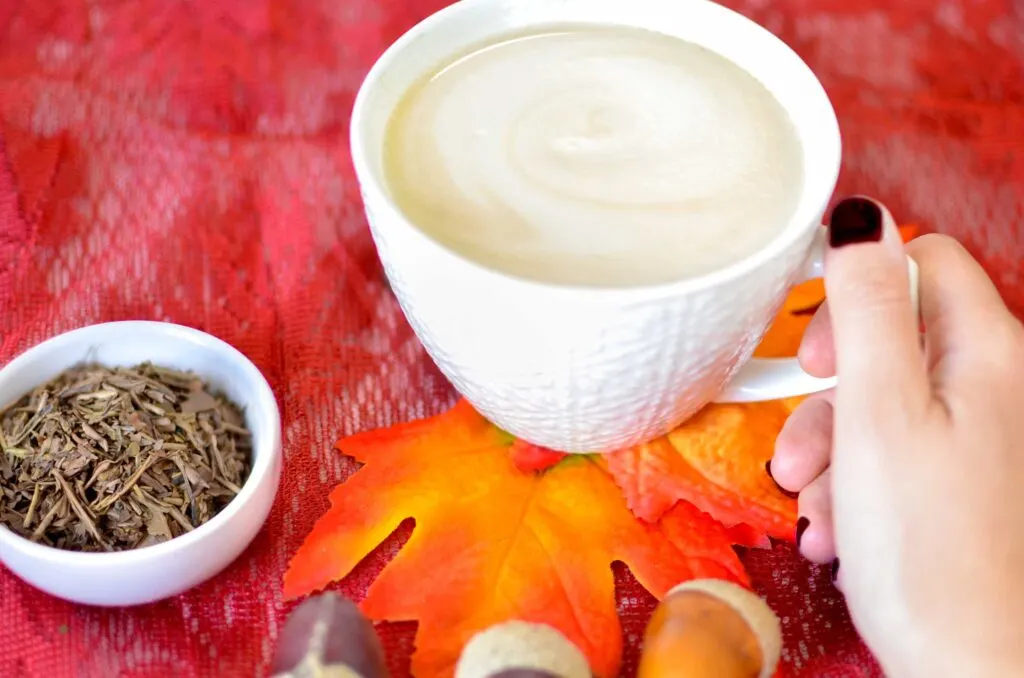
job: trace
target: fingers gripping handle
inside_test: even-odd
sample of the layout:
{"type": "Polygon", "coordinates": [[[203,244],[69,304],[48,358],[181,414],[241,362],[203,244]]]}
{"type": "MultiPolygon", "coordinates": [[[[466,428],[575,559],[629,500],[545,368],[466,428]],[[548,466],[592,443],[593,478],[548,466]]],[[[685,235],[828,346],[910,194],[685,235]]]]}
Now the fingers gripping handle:
{"type": "MultiPolygon", "coordinates": [[[[732,403],[755,402],[813,394],[835,387],[837,378],[816,378],[803,371],[796,358],[751,358],[737,373],[714,401],[720,403],[732,403]]],[[[825,229],[821,228],[817,234],[804,276],[799,282],[823,277],[826,246],[825,241],[825,229]]],[[[915,315],[919,315],[919,296],[918,267],[915,261],[907,255],[910,295],[915,315]]]]}

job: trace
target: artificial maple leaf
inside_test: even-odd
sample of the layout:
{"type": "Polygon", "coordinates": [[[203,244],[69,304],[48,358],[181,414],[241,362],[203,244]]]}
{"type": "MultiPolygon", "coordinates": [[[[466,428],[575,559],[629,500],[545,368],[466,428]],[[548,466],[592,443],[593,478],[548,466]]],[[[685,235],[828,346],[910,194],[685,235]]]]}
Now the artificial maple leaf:
{"type": "Polygon", "coordinates": [[[734,405],[710,405],[669,434],[645,444],[605,455],[605,464],[618,483],[631,510],[642,520],[656,521],[680,500],[688,502],[719,520],[728,528],[739,527],[733,538],[746,546],[766,546],[765,535],[792,540],[796,519],[796,502],[780,491],[766,473],[765,465],[772,453],[774,440],[793,406],[783,400],[774,402],[734,405]]]}
{"type": "Polygon", "coordinates": [[[795,355],[803,335],[813,315],[825,300],[824,283],[818,278],[803,283],[794,287],[754,353],[754,357],[786,357],[795,355]]]}
{"type": "MultiPolygon", "coordinates": [[[[794,286],[772,324],[753,355],[759,357],[786,357],[796,355],[802,337],[815,311],[825,301],[825,288],[821,279],[814,279],[794,286]]],[[[914,224],[908,224],[899,227],[901,237],[906,243],[918,235],[920,229],[914,224]]]]}
{"type": "Polygon", "coordinates": [[[623,561],[642,585],[657,597],[679,582],[700,577],[716,577],[747,584],[747,578],[722,525],[690,504],[680,502],[653,522],[640,521],[629,511],[616,484],[592,456],[571,456],[540,473],[518,471],[509,450],[515,439],[489,423],[464,401],[442,415],[383,430],[359,434],[339,442],[338,449],[366,464],[331,494],[331,505],[291,562],[283,584],[287,598],[308,594],[344,577],[408,517],[417,521],[411,538],[370,587],[361,609],[373,619],[419,621],[411,672],[419,678],[450,676],[462,647],[473,634],[499,622],[514,619],[545,623],[558,629],[581,648],[598,676],[610,677],[618,672],[622,649],[622,634],[616,610],[612,561],[623,561]]]}
{"type": "MultiPolygon", "coordinates": [[[[775,439],[789,415],[803,397],[776,401],[736,405],[710,405],[668,435],[645,444],[606,455],[605,464],[621,488],[631,509],[642,520],[656,520],[678,501],[688,501],[725,524],[736,543],[751,546],[769,546],[767,536],[793,540],[797,502],[781,493],[766,473],[765,466],[773,453],[775,439]]],[[[795,355],[802,336],[815,311],[826,300],[822,280],[811,280],[794,287],[754,355],[762,357],[786,357],[795,355]]],[[[906,242],[916,236],[918,229],[913,225],[900,226],[901,236],[906,242]]]]}

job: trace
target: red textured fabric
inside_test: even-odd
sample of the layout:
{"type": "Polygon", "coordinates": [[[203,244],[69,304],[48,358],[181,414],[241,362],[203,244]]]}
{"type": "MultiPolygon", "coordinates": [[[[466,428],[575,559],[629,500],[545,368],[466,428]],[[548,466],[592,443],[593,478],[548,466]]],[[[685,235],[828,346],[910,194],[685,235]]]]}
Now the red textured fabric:
{"type": "MultiPolygon", "coordinates": [[[[37,0],[1,0],[0,5],[0,363],[59,331],[101,321],[143,318],[182,322],[218,335],[245,351],[265,372],[282,404],[287,462],[281,494],[265,529],[244,556],[217,579],[175,600],[133,610],[86,609],[48,598],[0,569],[0,675],[5,678],[254,676],[266,672],[288,606],[280,601],[279,582],[288,559],[327,505],[327,492],[353,469],[330,449],[337,436],[435,413],[454,402],[453,393],[423,353],[388,290],[365,225],[347,150],[347,116],[362,76],[385,45],[445,0],[37,0]]],[[[866,192],[886,200],[899,219],[957,236],[983,261],[1018,314],[1024,309],[1024,8],[1015,0],[733,0],[730,4],[780,35],[810,63],[833,97],[844,132],[845,158],[839,193],[866,192]]],[[[745,558],[757,586],[781,614],[786,635],[785,672],[790,675],[841,678],[880,676],[824,574],[782,547],[745,558]]],[[[629,647],[624,674],[635,672],[635,648],[653,601],[626,573],[620,572],[620,604],[629,647]]],[[[409,533],[407,525],[339,588],[356,598],[409,533]]],[[[381,627],[395,675],[407,675],[414,624],[381,627]]]]}

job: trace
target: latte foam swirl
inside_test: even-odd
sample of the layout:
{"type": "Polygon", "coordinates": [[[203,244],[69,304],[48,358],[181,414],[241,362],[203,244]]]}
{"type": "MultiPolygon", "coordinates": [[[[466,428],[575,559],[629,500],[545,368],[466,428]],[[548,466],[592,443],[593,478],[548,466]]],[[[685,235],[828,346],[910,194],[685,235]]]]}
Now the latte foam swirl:
{"type": "Polygon", "coordinates": [[[623,285],[662,282],[710,271],[756,251],[778,234],[795,205],[801,178],[800,147],[783,109],[756,80],[725,59],[689,43],[631,28],[544,33],[498,43],[454,62],[412,93],[391,122],[386,160],[389,182],[401,208],[425,231],[464,254],[514,274],[558,282],[623,285]]]}

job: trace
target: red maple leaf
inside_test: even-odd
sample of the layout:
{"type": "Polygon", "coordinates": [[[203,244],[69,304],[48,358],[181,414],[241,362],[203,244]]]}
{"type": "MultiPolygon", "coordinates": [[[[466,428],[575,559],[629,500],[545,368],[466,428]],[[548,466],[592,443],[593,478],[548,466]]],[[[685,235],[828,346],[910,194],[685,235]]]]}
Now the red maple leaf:
{"type": "Polygon", "coordinates": [[[450,675],[463,645],[473,633],[510,618],[545,623],[558,629],[583,650],[597,675],[611,677],[618,671],[623,640],[616,610],[612,561],[623,561],[642,585],[658,597],[679,582],[704,576],[748,583],[725,527],[688,503],[679,503],[654,522],[639,521],[628,509],[617,486],[594,456],[572,456],[543,472],[521,472],[512,461],[513,438],[490,424],[463,401],[445,414],[384,430],[367,432],[341,441],[337,447],[366,465],[332,493],[330,510],[323,516],[291,562],[284,584],[286,598],[309,594],[343,577],[408,517],[417,521],[412,537],[370,587],[361,608],[373,619],[419,621],[412,672],[420,678],[450,675]]]}

